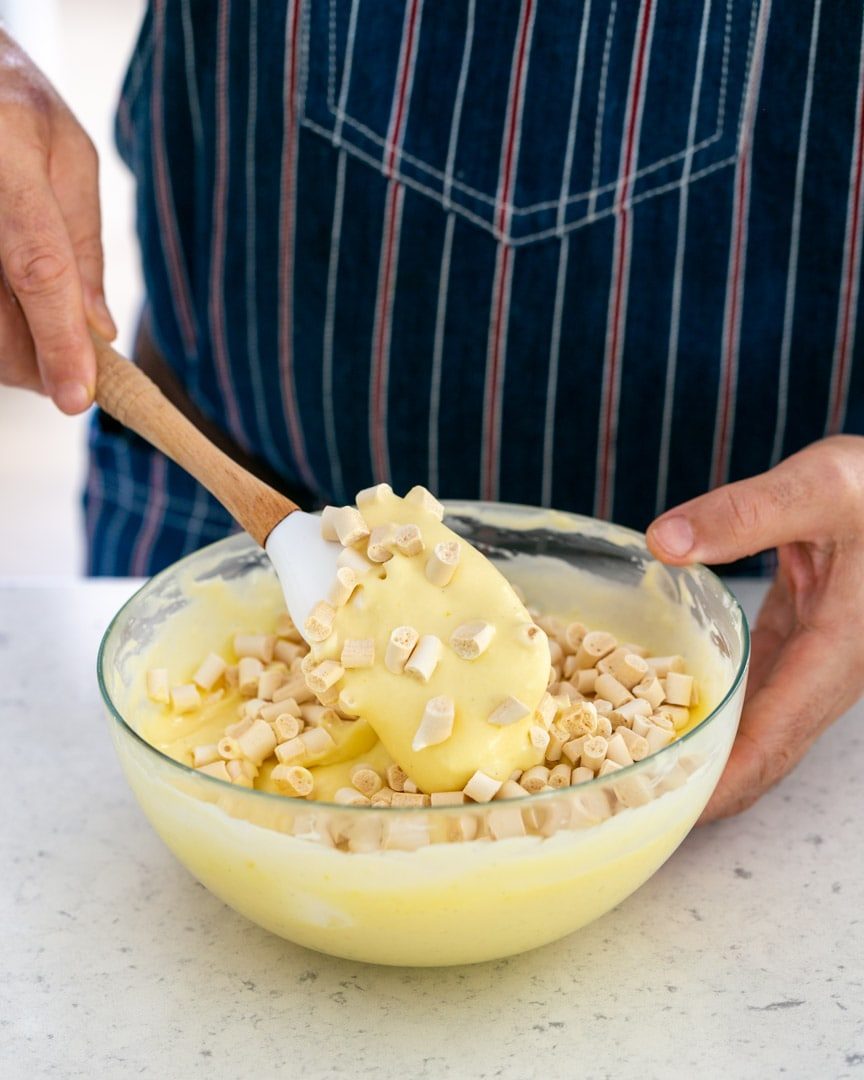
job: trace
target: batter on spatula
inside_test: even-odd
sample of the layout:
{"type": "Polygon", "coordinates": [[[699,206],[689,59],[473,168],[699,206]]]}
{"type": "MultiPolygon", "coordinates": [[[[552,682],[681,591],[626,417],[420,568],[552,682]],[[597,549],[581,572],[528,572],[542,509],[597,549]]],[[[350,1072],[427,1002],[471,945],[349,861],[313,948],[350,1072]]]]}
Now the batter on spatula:
{"type": "Polygon", "coordinates": [[[547,686],[550,664],[549,642],[505,578],[484,556],[442,523],[443,507],[427,490],[417,486],[401,499],[385,483],[358,493],[357,507],[327,508],[322,517],[323,537],[344,545],[342,564],[329,596],[316,607],[303,630],[313,649],[305,663],[308,686],[346,714],[365,718],[388,752],[423,792],[462,790],[478,769],[497,782],[542,760],[535,729],[543,720],[535,714],[547,686]]]}

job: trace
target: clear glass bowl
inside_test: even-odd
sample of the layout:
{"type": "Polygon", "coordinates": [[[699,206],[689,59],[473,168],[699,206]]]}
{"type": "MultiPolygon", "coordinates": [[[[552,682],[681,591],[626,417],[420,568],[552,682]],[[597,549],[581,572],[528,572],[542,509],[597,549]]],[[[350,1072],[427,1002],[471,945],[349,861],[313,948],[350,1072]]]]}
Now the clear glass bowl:
{"type": "Polygon", "coordinates": [[[666,653],[683,652],[713,706],[701,722],[669,747],[611,776],[521,799],[450,808],[378,809],[309,802],[230,785],[201,774],[156,750],[136,730],[148,705],[143,692],[144,654],[154,641],[183,619],[216,631],[220,616],[205,586],[223,581],[246,597],[252,627],[260,583],[272,575],[265,555],[245,534],[228,538],[187,557],[148,582],[117,614],[103,637],[98,660],[99,681],[120,763],[142,809],[167,846],[204,885],[238,911],[272,932],[312,949],[357,960],[396,965],[444,965],[476,962],[518,953],[558,939],[611,910],[655,872],[688,834],[718,782],[738,726],[749,658],[749,634],[743,611],[719,579],[704,567],[666,568],[652,560],[639,534],[576,515],[496,504],[450,503],[447,522],[485,552],[543,608],[567,614],[578,611],[583,621],[666,653]]]}

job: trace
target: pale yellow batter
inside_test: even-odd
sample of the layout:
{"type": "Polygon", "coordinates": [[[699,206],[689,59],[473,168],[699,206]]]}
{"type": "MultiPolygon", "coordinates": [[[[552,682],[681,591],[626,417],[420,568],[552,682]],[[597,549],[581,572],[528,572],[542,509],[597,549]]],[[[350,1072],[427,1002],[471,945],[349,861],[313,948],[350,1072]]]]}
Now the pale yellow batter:
{"type": "MultiPolygon", "coordinates": [[[[719,715],[687,739],[685,748],[663,751],[663,772],[686,762],[686,780],[642,807],[618,813],[592,828],[572,823],[549,837],[533,835],[495,842],[435,843],[444,836],[451,811],[335,809],[233,788],[161,761],[117,725],[113,729],[120,759],[138,799],[165,842],[208,888],[259,924],[302,944],[339,955],[392,964],[453,964],[512,954],[552,940],[585,924],[625,898],[664,861],[690,828],[720,776],[734,733],[744,685],[741,681],[719,715]],[[322,843],[328,834],[387,816],[429,824],[429,843],[414,850],[343,851],[322,843]]],[[[210,648],[230,658],[233,633],[271,627],[283,603],[274,575],[258,570],[238,581],[184,579],[180,586],[192,603],[171,615],[147,653],[134,655],[129,684],[113,675],[108,680],[113,700],[148,742],[183,761],[192,746],[211,741],[236,717],[237,699],[229,694],[194,717],[175,716],[147,700],[143,677],[147,667],[167,665],[178,680],[187,679],[210,648]]],[[[548,610],[553,602],[561,616],[608,628],[624,640],[639,640],[657,653],[680,652],[698,678],[703,697],[694,721],[716,706],[732,685],[736,664],[718,652],[708,627],[698,627],[688,610],[665,597],[662,579],[648,577],[639,588],[609,585],[548,560],[523,558],[507,563],[508,574],[525,589],[530,602],[548,610]]],[[[347,781],[350,757],[382,770],[391,758],[367,726],[355,724],[333,732],[338,744],[329,764],[316,768],[316,795],[324,799],[347,781]]],[[[487,808],[475,807],[469,812],[480,819],[487,808]]]]}
{"type": "MultiPolygon", "coordinates": [[[[382,773],[395,760],[424,792],[460,790],[477,768],[500,781],[543,760],[543,753],[530,744],[527,729],[538,721],[532,709],[523,720],[500,728],[487,719],[502,698],[502,688],[535,705],[545,691],[549,667],[547,636],[541,631],[526,645],[518,633],[533,620],[508,581],[487,559],[463,541],[458,576],[444,589],[430,584],[424,572],[426,557],[437,542],[459,538],[430,513],[390,493],[363,510],[370,527],[391,522],[420,524],[425,543],[425,552],[411,558],[396,556],[365,574],[347,605],[339,610],[334,634],[311,651],[318,660],[339,659],[345,639],[373,638],[376,659],[372,668],[347,669],[338,685],[355,704],[360,719],[348,721],[330,713],[321,724],[336,743],[332,749],[305,764],[315,776],[314,799],[326,802],[350,782],[350,772],[361,761],[382,773]],[[408,618],[416,622],[419,634],[435,634],[444,644],[437,667],[428,683],[387,670],[384,661],[390,630],[408,618]],[[429,697],[451,693],[457,700],[456,723],[450,739],[416,752],[410,745],[429,697]],[[475,660],[463,660],[446,644],[454,628],[482,614],[495,628],[492,646],[475,660]]],[[[195,747],[215,743],[236,719],[243,699],[235,688],[195,713],[175,715],[168,709],[149,710],[143,733],[149,742],[188,765],[195,747]]],[[[646,620],[645,594],[653,591],[650,573],[641,592],[623,590],[611,605],[607,589],[603,628],[615,630],[621,640],[636,637],[660,650],[682,645],[673,614],[656,604],[646,620]]],[[[567,622],[595,615],[603,603],[595,583],[584,582],[580,608],[562,610],[558,563],[538,558],[515,560],[515,571],[541,608],[567,622]]],[[[235,618],[232,631],[272,632],[283,603],[274,579],[267,577],[256,587],[255,614],[251,619],[231,588],[218,580],[207,584],[208,600],[226,618],[235,618]]],[[[170,638],[159,642],[147,658],[147,667],[168,666],[174,682],[188,682],[201,657],[214,647],[235,662],[230,637],[206,640],[196,626],[180,649],[186,664],[177,665],[182,614],[172,624],[170,638]]],[[[691,712],[690,728],[697,725],[713,706],[717,689],[703,642],[689,641],[687,651],[698,667],[707,668],[701,702],[691,712]]],[[[262,765],[254,786],[275,793],[270,776],[276,762],[272,757],[262,765]]]]}
{"type": "Polygon", "coordinates": [[[525,643],[519,633],[533,621],[507,580],[488,560],[422,507],[388,492],[362,509],[368,526],[415,523],[420,527],[425,551],[411,558],[398,554],[364,576],[347,605],[338,611],[335,634],[312,650],[317,657],[338,660],[346,638],[375,640],[375,662],[371,668],[348,669],[339,685],[353,701],[359,715],[369,721],[389,753],[423,791],[460,790],[478,768],[502,781],[515,769],[524,769],[539,762],[543,756],[529,741],[528,730],[534,721],[533,713],[546,688],[550,662],[547,638],[541,631],[525,643]],[[383,663],[391,630],[407,623],[421,635],[434,635],[442,644],[441,656],[429,681],[389,671],[383,663]],[[443,742],[415,752],[411,745],[429,699],[446,694],[454,699],[456,715],[452,735],[443,742]],[[463,660],[449,645],[451,635],[461,625],[482,618],[495,628],[491,644],[477,659],[463,660]],[[424,570],[435,544],[456,540],[462,552],[452,581],[443,588],[430,583],[424,570]],[[524,702],[528,709],[524,718],[506,726],[492,725],[488,718],[509,694],[524,702]]]}

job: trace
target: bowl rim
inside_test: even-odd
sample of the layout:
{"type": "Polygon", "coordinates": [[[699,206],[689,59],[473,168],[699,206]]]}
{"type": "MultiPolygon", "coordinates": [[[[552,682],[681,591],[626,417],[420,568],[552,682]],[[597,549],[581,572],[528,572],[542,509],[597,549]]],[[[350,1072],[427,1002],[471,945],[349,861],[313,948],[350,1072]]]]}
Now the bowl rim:
{"type": "MultiPolygon", "coordinates": [[[[102,701],[114,722],[157,759],[179,771],[179,775],[218,786],[218,791],[230,790],[234,796],[268,801],[284,808],[320,808],[341,813],[362,814],[476,814],[504,804],[495,802],[419,807],[392,807],[355,806],[283,795],[254,788],[244,788],[201,772],[153,746],[126,719],[114,703],[104,677],[105,652],[113,634],[128,610],[144,592],[213,549],[244,539],[257,548],[251,537],[240,530],[201,547],[177,560],[149,578],[125,601],[112,618],[102,636],[96,658],[97,680],[102,701]]],[[[637,774],[647,761],[656,761],[673,749],[677,751],[693,736],[704,731],[736,694],[747,674],[751,656],[751,633],[748,619],[739,600],[718,575],[703,563],[693,563],[685,567],[712,577],[741,620],[742,657],[729,687],[718,704],[694,727],[668,745],[641,760],[603,777],[597,776],[578,785],[544,791],[505,801],[534,806],[560,799],[563,795],[605,789],[632,773],[637,774]]],[[[514,503],[454,499],[444,501],[446,517],[484,507],[496,510],[533,514],[553,513],[573,519],[575,525],[587,524],[596,529],[600,526],[632,539],[653,559],[647,547],[645,534],[631,528],[573,512],[514,503]]],[[[577,527],[573,533],[584,531],[577,527]]]]}

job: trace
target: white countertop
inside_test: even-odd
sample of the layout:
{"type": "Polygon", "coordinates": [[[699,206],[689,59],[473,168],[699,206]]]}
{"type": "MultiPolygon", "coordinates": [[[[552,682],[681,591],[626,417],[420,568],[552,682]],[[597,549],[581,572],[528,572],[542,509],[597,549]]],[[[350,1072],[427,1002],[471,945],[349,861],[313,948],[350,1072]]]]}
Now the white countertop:
{"type": "MultiPolygon", "coordinates": [[[[210,896],[170,855],[142,817],[114,759],[95,681],[95,656],[101,632],[132,588],[131,582],[32,583],[0,586],[0,727],[5,743],[0,791],[0,916],[4,933],[0,966],[0,1075],[6,1080],[53,1076],[64,1078],[324,1077],[487,1078],[572,1077],[803,1078],[864,1077],[864,731],[864,706],[857,707],[821,739],[802,767],[744,816],[695,831],[650,882],[610,914],[560,943],[510,960],[463,968],[418,970],[378,968],[318,955],[269,935],[210,896]]],[[[745,581],[735,589],[752,615],[763,586],[745,581]]]]}

